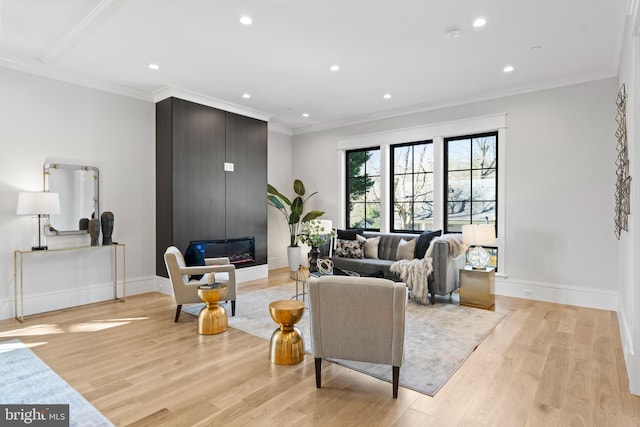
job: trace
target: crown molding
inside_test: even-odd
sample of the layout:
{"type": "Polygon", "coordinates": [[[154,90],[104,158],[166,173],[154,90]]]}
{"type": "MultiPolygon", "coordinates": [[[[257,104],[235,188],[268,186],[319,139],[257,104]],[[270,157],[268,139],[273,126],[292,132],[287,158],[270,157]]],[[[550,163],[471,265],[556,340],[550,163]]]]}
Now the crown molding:
{"type": "Polygon", "coordinates": [[[270,132],[274,132],[289,136],[292,136],[292,130],[289,128],[278,122],[272,120],[268,122],[268,131],[270,132]]]}
{"type": "Polygon", "coordinates": [[[36,60],[29,61],[21,59],[4,56],[0,56],[0,67],[58,81],[85,87],[149,102],[153,102],[153,97],[149,92],[92,78],[47,66],[41,62],[36,60]]]}
{"type": "Polygon", "coordinates": [[[268,122],[272,115],[261,111],[252,109],[236,104],[183,89],[166,86],[153,92],[153,98],[156,103],[170,97],[174,97],[230,112],[250,117],[268,122]]]}
{"type": "Polygon", "coordinates": [[[317,132],[355,125],[402,116],[453,107],[533,92],[574,85],[615,77],[618,74],[607,72],[600,72],[537,82],[521,86],[497,90],[438,100],[424,104],[420,104],[396,110],[353,117],[349,119],[335,121],[293,129],[293,136],[317,132]]]}

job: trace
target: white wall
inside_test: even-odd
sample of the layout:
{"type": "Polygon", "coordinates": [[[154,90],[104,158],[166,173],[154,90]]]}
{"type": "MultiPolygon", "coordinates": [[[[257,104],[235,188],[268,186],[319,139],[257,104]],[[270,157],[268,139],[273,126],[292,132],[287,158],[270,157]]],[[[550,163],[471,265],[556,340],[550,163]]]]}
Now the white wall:
{"type": "Polygon", "coordinates": [[[637,1],[636,9],[628,21],[625,33],[625,39],[622,50],[619,78],[619,85],[625,84],[627,95],[627,139],[628,137],[631,183],[631,214],[629,218],[629,232],[622,231],[618,247],[619,255],[618,270],[619,303],[618,314],[621,336],[629,378],[631,393],[640,394],[640,294],[638,290],[640,285],[640,274],[638,262],[638,245],[640,241],[640,219],[637,214],[640,204],[637,199],[638,193],[638,165],[640,161],[640,154],[637,128],[640,120],[637,115],[640,93],[638,89],[638,80],[640,76],[639,56],[640,48],[640,40],[636,29],[638,20],[637,1]]]}
{"type": "MultiPolygon", "coordinates": [[[[155,104],[0,68],[0,138],[3,153],[0,157],[0,265],[0,319],[13,317],[13,250],[30,248],[32,239],[31,218],[15,215],[18,191],[41,191],[43,187],[43,165],[46,161],[97,166],[100,170],[100,209],[112,211],[115,215],[114,240],[126,244],[127,294],[155,289],[155,104]]],[[[25,259],[25,312],[48,310],[110,298],[113,294],[110,251],[101,249],[97,251],[79,251],[32,255],[25,259]]],[[[48,237],[49,248],[89,244],[89,236],[48,237]]]]}
{"type": "Polygon", "coordinates": [[[589,83],[564,87],[358,124],[330,130],[293,136],[293,172],[314,190],[321,190],[312,207],[327,211],[327,218],[340,224],[345,214],[339,209],[341,189],[340,172],[342,167],[337,150],[337,141],[354,136],[459,120],[507,112],[506,151],[498,154],[506,157],[506,265],[502,266],[509,276],[498,279],[497,292],[502,294],[607,309],[617,309],[617,246],[613,231],[613,217],[615,173],[615,102],[617,91],[617,79],[609,79],[589,83]]]}
{"type": "MultiPolygon", "coordinates": [[[[280,191],[286,194],[293,193],[292,186],[293,181],[292,172],[292,156],[291,135],[277,132],[270,129],[268,133],[268,183],[274,186],[280,191]]],[[[283,216],[274,208],[268,207],[268,258],[267,260],[269,269],[281,268],[287,266],[287,251],[286,249],[289,244],[289,234],[287,224],[283,216]]]]}

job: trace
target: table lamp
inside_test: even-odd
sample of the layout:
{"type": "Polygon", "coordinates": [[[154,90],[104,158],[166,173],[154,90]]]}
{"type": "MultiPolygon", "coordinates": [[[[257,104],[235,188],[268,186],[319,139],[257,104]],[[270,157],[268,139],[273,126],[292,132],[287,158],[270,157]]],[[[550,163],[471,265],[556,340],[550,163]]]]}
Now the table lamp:
{"type": "Polygon", "coordinates": [[[490,259],[490,255],[487,250],[482,247],[484,245],[495,245],[496,238],[495,233],[495,226],[491,224],[469,224],[462,226],[462,235],[464,244],[471,247],[467,255],[467,260],[473,269],[484,269],[489,265],[490,259]]]}
{"type": "Polygon", "coordinates": [[[34,229],[34,245],[31,250],[47,250],[46,240],[46,236],[43,232],[47,223],[46,219],[48,215],[60,213],[60,205],[58,193],[42,192],[19,192],[16,215],[34,215],[34,226],[37,230],[37,234],[34,229]]]}

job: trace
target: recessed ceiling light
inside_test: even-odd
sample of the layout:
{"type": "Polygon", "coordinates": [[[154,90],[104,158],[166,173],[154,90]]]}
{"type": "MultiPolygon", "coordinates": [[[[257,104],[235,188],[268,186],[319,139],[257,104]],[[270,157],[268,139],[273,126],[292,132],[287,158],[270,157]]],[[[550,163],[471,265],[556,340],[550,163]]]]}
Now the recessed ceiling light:
{"type": "Polygon", "coordinates": [[[391,94],[387,93],[383,95],[383,98],[386,99],[390,99],[392,97],[391,94]]]}
{"type": "Polygon", "coordinates": [[[252,24],[252,18],[248,16],[242,16],[240,19],[240,23],[247,26],[252,24]]]}
{"type": "Polygon", "coordinates": [[[330,70],[336,72],[334,71],[339,71],[340,69],[339,65],[335,64],[337,65],[332,65],[330,68],[330,70]]]}
{"type": "Polygon", "coordinates": [[[252,96],[248,93],[243,93],[242,96],[243,98],[248,99],[252,96]]]}
{"type": "Polygon", "coordinates": [[[514,71],[514,67],[510,65],[508,66],[507,66],[502,70],[506,73],[508,73],[514,71]]]}
{"type": "Polygon", "coordinates": [[[483,27],[487,22],[485,18],[479,17],[481,18],[478,18],[473,22],[473,26],[477,28],[479,27],[483,27]]]}
{"type": "Polygon", "coordinates": [[[452,28],[447,29],[445,34],[447,38],[452,39],[458,38],[460,35],[460,30],[457,28],[454,27],[452,28]]]}
{"type": "Polygon", "coordinates": [[[309,117],[309,113],[302,113],[302,116],[306,118],[309,117]]]}
{"type": "Polygon", "coordinates": [[[148,64],[148,68],[152,70],[157,70],[159,69],[159,65],[153,63],[149,63],[151,64],[148,64]]]}

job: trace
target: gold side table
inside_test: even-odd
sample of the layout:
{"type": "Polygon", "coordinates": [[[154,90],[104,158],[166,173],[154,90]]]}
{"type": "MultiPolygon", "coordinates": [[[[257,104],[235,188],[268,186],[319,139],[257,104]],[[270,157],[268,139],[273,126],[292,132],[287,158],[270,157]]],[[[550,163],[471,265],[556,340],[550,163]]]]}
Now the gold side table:
{"type": "Polygon", "coordinates": [[[493,309],[495,302],[495,269],[491,267],[483,269],[474,269],[470,267],[466,267],[460,270],[460,305],[468,306],[486,309],[493,309]]]}
{"type": "Polygon", "coordinates": [[[282,365],[292,365],[300,363],[304,360],[304,342],[302,334],[298,328],[294,327],[301,319],[304,313],[305,305],[303,301],[285,300],[280,300],[269,303],[269,309],[272,319],[281,326],[273,332],[270,342],[270,352],[269,356],[272,363],[282,365]]]}
{"type": "Polygon", "coordinates": [[[207,305],[199,312],[198,319],[198,333],[202,335],[217,334],[224,332],[228,329],[228,319],[225,308],[218,304],[227,294],[227,284],[222,284],[213,288],[203,288],[199,287],[197,291],[199,298],[207,305]]]}

